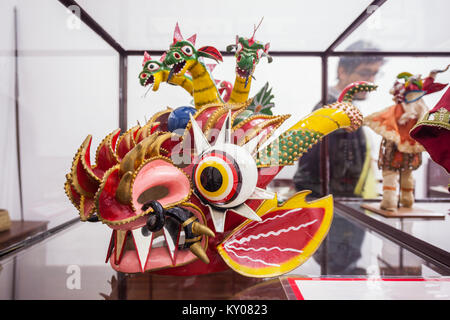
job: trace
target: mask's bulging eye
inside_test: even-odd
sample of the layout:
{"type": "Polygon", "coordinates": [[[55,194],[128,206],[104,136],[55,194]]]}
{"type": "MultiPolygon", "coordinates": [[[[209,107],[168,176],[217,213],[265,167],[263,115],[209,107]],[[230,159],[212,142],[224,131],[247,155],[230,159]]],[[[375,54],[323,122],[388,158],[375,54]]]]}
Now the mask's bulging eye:
{"type": "Polygon", "coordinates": [[[192,56],[193,52],[193,49],[188,45],[186,45],[181,48],[182,52],[188,56],[192,56]]]}
{"type": "Polygon", "coordinates": [[[159,69],[159,65],[155,63],[149,63],[147,66],[147,68],[148,70],[153,72],[158,70],[159,69]]]}
{"type": "Polygon", "coordinates": [[[193,181],[198,194],[207,202],[218,207],[230,208],[241,204],[248,199],[255,189],[257,180],[257,172],[256,165],[250,154],[239,146],[228,144],[228,150],[220,150],[214,149],[203,154],[199,159],[198,163],[193,170],[193,181]]]}
{"type": "Polygon", "coordinates": [[[239,193],[241,186],[242,178],[240,170],[232,157],[226,153],[216,150],[204,154],[194,169],[194,174],[193,174],[195,185],[199,193],[209,202],[216,205],[222,205],[231,202],[239,193]]]}

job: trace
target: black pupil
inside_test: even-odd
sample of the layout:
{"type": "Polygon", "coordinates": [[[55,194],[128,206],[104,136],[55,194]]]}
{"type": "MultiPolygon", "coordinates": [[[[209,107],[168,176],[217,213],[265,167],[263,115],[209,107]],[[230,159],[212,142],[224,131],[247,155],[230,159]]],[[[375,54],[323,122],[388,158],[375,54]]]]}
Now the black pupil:
{"type": "Polygon", "coordinates": [[[218,190],[219,190],[222,185],[223,180],[222,176],[220,172],[217,168],[209,166],[209,167],[204,168],[200,176],[200,181],[203,188],[210,192],[214,192],[218,190]]]}

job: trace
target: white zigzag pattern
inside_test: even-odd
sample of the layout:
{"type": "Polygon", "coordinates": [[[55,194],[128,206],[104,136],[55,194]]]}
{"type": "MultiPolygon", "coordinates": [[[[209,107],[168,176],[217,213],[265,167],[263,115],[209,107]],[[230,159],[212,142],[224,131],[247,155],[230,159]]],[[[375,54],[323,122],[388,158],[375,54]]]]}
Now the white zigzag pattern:
{"type": "Polygon", "coordinates": [[[302,228],[302,227],[306,227],[313,224],[318,221],[315,219],[311,221],[300,225],[296,227],[290,227],[286,229],[281,229],[277,231],[269,231],[268,233],[264,233],[256,235],[251,235],[247,237],[245,237],[239,240],[235,239],[229,242],[228,245],[230,245],[234,243],[243,244],[241,243],[247,242],[253,239],[256,240],[262,237],[268,237],[272,235],[278,236],[279,234],[287,232],[294,230],[296,231],[302,228]]]}
{"type": "Polygon", "coordinates": [[[258,262],[262,263],[266,265],[279,267],[281,265],[277,264],[269,263],[263,260],[259,259],[254,259],[247,256],[241,256],[237,254],[237,253],[232,250],[229,251],[238,257],[241,258],[245,258],[250,260],[254,262],[258,262]]]}
{"type": "Polygon", "coordinates": [[[230,245],[226,244],[225,247],[227,249],[233,249],[247,251],[265,251],[267,252],[273,250],[278,250],[282,252],[289,251],[294,252],[301,253],[304,251],[291,248],[285,248],[283,249],[277,246],[269,248],[263,247],[257,248],[259,249],[253,248],[243,248],[237,247],[230,245]]]}
{"type": "MultiPolygon", "coordinates": [[[[299,209],[297,208],[290,210],[280,215],[275,216],[270,218],[265,219],[259,222],[257,222],[251,226],[250,226],[247,228],[243,228],[239,234],[246,231],[258,226],[266,222],[274,220],[278,218],[281,218],[299,209]]],[[[303,207],[302,209],[301,207],[299,211],[302,211],[303,207]]]]}

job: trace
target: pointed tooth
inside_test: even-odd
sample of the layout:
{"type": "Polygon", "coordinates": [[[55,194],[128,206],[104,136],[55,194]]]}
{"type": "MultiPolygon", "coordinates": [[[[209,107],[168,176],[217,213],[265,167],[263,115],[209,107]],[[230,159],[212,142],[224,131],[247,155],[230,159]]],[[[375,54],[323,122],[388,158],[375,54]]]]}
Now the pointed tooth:
{"type": "Polygon", "coordinates": [[[165,238],[167,248],[172,261],[172,264],[175,265],[177,252],[178,250],[178,246],[180,238],[180,231],[181,229],[179,225],[177,225],[177,228],[170,228],[170,224],[168,222],[172,220],[167,219],[166,221],[166,225],[163,229],[163,233],[165,238]]]}
{"type": "Polygon", "coordinates": [[[148,230],[149,235],[145,236],[144,235],[142,231],[142,228],[137,228],[139,229],[132,230],[134,242],[142,272],[144,272],[150,251],[153,239],[153,233],[149,231],[148,230]]]}
{"type": "Polygon", "coordinates": [[[207,264],[209,264],[210,261],[205,251],[202,247],[200,242],[195,242],[189,247],[190,251],[194,254],[202,261],[207,264]]]}
{"type": "Polygon", "coordinates": [[[128,231],[126,230],[116,230],[115,233],[115,263],[116,265],[120,263],[123,253],[124,249],[128,231]]]}
{"type": "Polygon", "coordinates": [[[206,206],[209,208],[210,212],[213,222],[216,232],[220,232],[223,233],[225,224],[226,211],[222,210],[219,210],[208,205],[206,206]]]}
{"type": "Polygon", "coordinates": [[[229,110],[226,118],[218,135],[216,141],[216,145],[226,143],[230,143],[231,139],[231,110],[229,110]]]}
{"type": "Polygon", "coordinates": [[[249,198],[250,199],[259,199],[270,200],[274,199],[275,195],[276,194],[272,192],[261,188],[256,187],[254,192],[253,193],[249,198]]]}
{"type": "Polygon", "coordinates": [[[249,207],[244,203],[239,206],[234,208],[230,208],[232,211],[242,216],[251,220],[260,221],[262,221],[261,217],[260,217],[249,207]]]}
{"type": "Polygon", "coordinates": [[[198,222],[193,222],[192,227],[192,232],[197,235],[206,235],[211,237],[215,237],[215,235],[213,231],[210,228],[203,224],[198,222]]]}
{"type": "Polygon", "coordinates": [[[105,263],[107,263],[113,251],[114,245],[115,234],[115,230],[113,230],[108,248],[107,255],[105,261],[105,263]]]}
{"type": "Polygon", "coordinates": [[[191,113],[190,115],[190,119],[194,137],[195,148],[197,155],[200,155],[204,150],[209,149],[210,145],[202,130],[199,126],[196,121],[193,117],[191,113]]]}

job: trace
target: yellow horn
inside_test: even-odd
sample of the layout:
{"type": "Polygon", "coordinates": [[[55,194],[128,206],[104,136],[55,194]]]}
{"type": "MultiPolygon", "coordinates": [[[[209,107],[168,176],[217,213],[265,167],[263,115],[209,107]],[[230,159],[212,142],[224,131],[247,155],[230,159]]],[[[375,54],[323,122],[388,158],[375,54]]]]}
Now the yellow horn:
{"type": "Polygon", "coordinates": [[[215,237],[215,235],[213,231],[208,227],[205,225],[198,222],[193,222],[192,227],[192,232],[197,235],[206,235],[211,237],[215,237]]]}
{"type": "Polygon", "coordinates": [[[144,156],[143,152],[143,148],[142,144],[137,144],[135,147],[126,154],[120,164],[119,174],[122,176],[124,174],[129,171],[134,172],[137,167],[139,166],[142,161],[144,156]]]}
{"type": "Polygon", "coordinates": [[[286,131],[297,130],[312,130],[321,133],[322,135],[326,135],[340,128],[346,128],[350,130],[356,130],[362,123],[362,115],[358,109],[350,103],[344,102],[337,102],[314,111],[306,117],[301,120],[289,129],[286,131]]]}
{"type": "Polygon", "coordinates": [[[207,264],[209,264],[210,261],[205,251],[202,247],[200,243],[201,242],[195,242],[189,247],[190,251],[194,254],[202,261],[207,264]]]}

